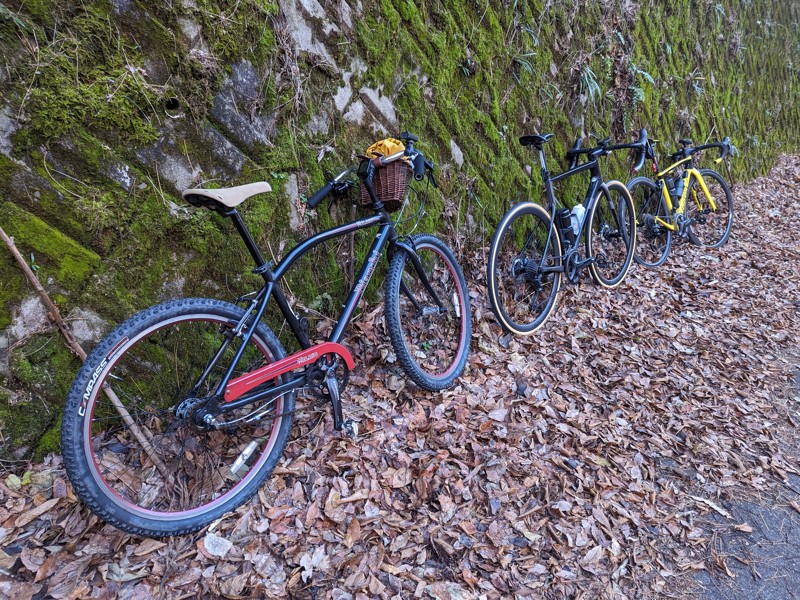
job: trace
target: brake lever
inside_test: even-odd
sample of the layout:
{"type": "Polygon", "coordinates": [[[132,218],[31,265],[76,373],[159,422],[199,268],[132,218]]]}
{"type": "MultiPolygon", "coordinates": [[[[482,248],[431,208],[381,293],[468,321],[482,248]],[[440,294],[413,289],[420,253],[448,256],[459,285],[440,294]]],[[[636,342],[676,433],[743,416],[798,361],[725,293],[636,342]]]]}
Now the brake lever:
{"type": "Polygon", "coordinates": [[[340,196],[347,192],[347,190],[355,185],[354,181],[350,179],[345,179],[341,181],[334,184],[332,192],[335,196],[340,196]]]}
{"type": "Polygon", "coordinates": [[[425,161],[425,166],[427,170],[427,173],[429,181],[433,186],[434,188],[439,189],[439,186],[433,175],[433,170],[434,172],[435,165],[432,160],[429,160],[426,156],[425,161]]]}

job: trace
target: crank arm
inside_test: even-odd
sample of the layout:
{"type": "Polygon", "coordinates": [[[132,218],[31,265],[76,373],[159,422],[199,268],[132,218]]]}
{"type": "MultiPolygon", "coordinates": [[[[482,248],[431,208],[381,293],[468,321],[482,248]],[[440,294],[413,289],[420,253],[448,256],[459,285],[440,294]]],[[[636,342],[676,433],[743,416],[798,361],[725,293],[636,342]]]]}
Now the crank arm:
{"type": "Polygon", "coordinates": [[[336,377],[336,372],[334,367],[331,367],[327,372],[325,379],[325,383],[328,390],[332,407],[334,426],[335,431],[342,431],[344,423],[339,387],[336,377]]]}
{"type": "Polygon", "coordinates": [[[552,273],[562,273],[566,270],[564,266],[560,265],[555,265],[551,266],[542,266],[539,271],[543,274],[552,273]]]}

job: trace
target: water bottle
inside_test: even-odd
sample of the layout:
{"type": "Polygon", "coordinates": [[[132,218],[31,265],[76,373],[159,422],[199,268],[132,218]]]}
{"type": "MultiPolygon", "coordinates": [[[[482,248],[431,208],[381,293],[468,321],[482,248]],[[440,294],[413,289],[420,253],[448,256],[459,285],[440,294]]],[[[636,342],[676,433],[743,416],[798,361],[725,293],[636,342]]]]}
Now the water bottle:
{"type": "Polygon", "coordinates": [[[571,219],[571,214],[569,210],[565,208],[563,208],[556,211],[556,223],[561,233],[563,240],[567,241],[570,247],[574,245],[576,239],[572,228],[571,219]]]}
{"type": "Polygon", "coordinates": [[[585,213],[585,207],[581,203],[577,203],[572,209],[570,217],[571,221],[571,226],[574,233],[576,239],[579,237],[582,226],[585,213]]]}
{"type": "Polygon", "coordinates": [[[665,178],[666,187],[669,193],[673,198],[676,197],[675,180],[673,177],[669,176],[665,178]]]}
{"type": "Polygon", "coordinates": [[[682,177],[681,179],[679,179],[675,186],[675,195],[678,199],[682,196],[684,188],[684,181],[682,177]]]}

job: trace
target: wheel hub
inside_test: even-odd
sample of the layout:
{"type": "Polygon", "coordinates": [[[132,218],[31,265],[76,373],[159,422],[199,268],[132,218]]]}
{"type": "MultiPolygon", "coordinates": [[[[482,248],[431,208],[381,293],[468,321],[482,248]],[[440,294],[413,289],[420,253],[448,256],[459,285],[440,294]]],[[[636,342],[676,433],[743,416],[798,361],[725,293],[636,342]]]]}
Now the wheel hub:
{"type": "Polygon", "coordinates": [[[191,396],[185,399],[177,406],[175,410],[175,414],[178,419],[184,420],[189,418],[194,408],[200,403],[201,399],[191,396]]]}
{"type": "Polygon", "coordinates": [[[528,272],[528,261],[526,259],[517,257],[513,261],[510,267],[510,270],[512,278],[515,279],[528,272]]]}
{"type": "Polygon", "coordinates": [[[533,286],[535,292],[539,292],[542,288],[542,275],[536,262],[532,260],[527,260],[524,273],[525,277],[525,282],[533,286]]]}

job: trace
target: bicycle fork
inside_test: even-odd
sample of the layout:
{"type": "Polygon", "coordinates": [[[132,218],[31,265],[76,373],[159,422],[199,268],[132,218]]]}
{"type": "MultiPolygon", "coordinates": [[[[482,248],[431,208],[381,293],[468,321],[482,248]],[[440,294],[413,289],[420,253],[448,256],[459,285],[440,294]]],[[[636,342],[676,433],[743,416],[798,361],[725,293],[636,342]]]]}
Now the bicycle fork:
{"type": "MultiPolygon", "coordinates": [[[[397,241],[396,246],[405,252],[411,261],[413,266],[425,289],[431,297],[437,306],[439,312],[445,312],[447,310],[433,288],[425,272],[419,257],[411,246],[401,241],[397,241]]],[[[420,305],[413,293],[408,287],[405,281],[401,279],[400,285],[402,293],[404,293],[412,304],[417,312],[425,313],[426,309],[420,305]]]]}

